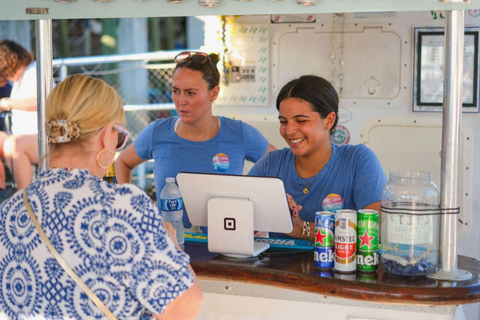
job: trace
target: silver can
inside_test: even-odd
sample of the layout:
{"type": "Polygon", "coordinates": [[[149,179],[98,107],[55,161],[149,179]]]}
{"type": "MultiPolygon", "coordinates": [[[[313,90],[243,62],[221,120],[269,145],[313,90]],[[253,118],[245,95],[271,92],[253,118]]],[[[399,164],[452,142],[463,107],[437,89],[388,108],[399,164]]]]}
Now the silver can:
{"type": "Polygon", "coordinates": [[[357,236],[357,212],[354,210],[342,209],[344,210],[337,210],[335,216],[335,259],[334,266],[335,272],[344,273],[351,273],[356,271],[356,258],[357,236]]]}

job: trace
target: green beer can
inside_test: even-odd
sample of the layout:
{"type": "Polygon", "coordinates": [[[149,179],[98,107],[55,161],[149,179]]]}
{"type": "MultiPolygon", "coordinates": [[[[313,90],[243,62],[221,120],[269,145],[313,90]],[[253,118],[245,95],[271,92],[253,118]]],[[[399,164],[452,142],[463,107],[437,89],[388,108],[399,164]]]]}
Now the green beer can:
{"type": "Polygon", "coordinates": [[[378,252],[379,246],[379,213],[375,210],[365,209],[358,211],[358,221],[357,225],[358,229],[357,234],[357,269],[359,272],[370,273],[376,272],[378,268],[379,258],[378,252]]]}

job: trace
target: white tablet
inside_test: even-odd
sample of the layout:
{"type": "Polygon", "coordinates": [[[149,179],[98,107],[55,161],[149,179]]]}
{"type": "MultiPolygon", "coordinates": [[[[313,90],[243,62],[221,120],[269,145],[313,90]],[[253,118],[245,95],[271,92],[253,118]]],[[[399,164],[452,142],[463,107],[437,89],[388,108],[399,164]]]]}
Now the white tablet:
{"type": "Polygon", "coordinates": [[[262,231],[288,233],[293,229],[286,193],[283,183],[278,177],[265,177],[215,174],[187,173],[183,172],[177,175],[177,180],[188,216],[193,225],[207,226],[209,235],[209,250],[213,252],[251,256],[255,256],[269,247],[267,243],[254,243],[253,238],[254,231],[262,231]]]}

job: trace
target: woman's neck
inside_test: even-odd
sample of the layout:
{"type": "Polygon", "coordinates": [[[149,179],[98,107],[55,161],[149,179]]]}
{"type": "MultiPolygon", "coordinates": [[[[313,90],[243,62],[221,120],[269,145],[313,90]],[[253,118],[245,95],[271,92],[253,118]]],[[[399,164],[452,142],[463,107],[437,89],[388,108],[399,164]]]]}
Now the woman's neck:
{"type": "Polygon", "coordinates": [[[180,120],[180,122],[176,130],[176,134],[182,138],[187,140],[194,141],[205,141],[211,139],[218,133],[219,129],[219,119],[212,115],[203,120],[188,124],[184,123],[180,120]]]}
{"type": "Polygon", "coordinates": [[[315,175],[323,169],[327,164],[332,156],[333,150],[331,143],[328,143],[328,145],[320,149],[313,154],[307,156],[303,156],[295,157],[295,165],[298,175],[303,178],[307,178],[311,177],[315,175]]]}
{"type": "Polygon", "coordinates": [[[82,156],[76,156],[75,153],[64,154],[59,154],[54,156],[52,155],[49,162],[49,167],[54,168],[58,168],[81,169],[79,170],[85,169],[89,170],[92,175],[96,175],[101,178],[103,176],[103,172],[101,168],[96,164],[95,157],[91,155],[82,154],[82,156]]]}

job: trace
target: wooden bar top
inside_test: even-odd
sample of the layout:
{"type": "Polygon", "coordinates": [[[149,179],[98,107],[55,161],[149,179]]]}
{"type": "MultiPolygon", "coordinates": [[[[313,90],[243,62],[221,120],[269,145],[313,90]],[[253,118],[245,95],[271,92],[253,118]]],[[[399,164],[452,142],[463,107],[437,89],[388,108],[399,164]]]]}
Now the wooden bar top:
{"type": "Polygon", "coordinates": [[[206,244],[194,243],[185,243],[185,251],[191,256],[191,264],[199,278],[211,280],[234,281],[297,290],[326,296],[376,302],[405,303],[411,303],[435,305],[451,305],[473,303],[480,301],[480,261],[469,257],[459,256],[458,261],[458,268],[472,273],[473,277],[468,281],[460,282],[438,281],[424,277],[416,278],[409,278],[393,276],[385,273],[380,263],[378,272],[373,274],[341,274],[316,269],[314,265],[313,251],[301,251],[289,249],[271,249],[256,258],[240,259],[224,257],[217,254],[209,252],[206,244]]]}

